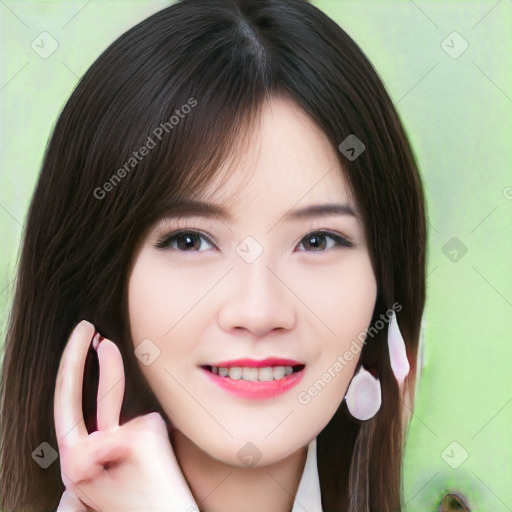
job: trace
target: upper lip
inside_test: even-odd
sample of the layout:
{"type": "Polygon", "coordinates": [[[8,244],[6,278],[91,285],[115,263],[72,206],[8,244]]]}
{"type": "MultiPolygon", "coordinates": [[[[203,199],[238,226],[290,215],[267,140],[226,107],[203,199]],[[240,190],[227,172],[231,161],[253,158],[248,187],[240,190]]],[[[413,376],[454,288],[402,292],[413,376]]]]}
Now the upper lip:
{"type": "Polygon", "coordinates": [[[291,359],[279,358],[272,357],[261,360],[250,359],[248,358],[225,361],[223,361],[210,365],[204,365],[207,366],[224,367],[228,368],[235,367],[254,367],[259,368],[263,367],[284,366],[304,366],[304,364],[299,361],[291,359]]]}

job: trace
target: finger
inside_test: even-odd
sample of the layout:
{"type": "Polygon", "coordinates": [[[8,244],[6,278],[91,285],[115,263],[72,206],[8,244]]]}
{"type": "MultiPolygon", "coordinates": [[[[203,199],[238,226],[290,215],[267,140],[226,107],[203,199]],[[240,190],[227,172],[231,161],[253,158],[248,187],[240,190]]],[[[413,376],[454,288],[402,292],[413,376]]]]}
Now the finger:
{"type": "Polygon", "coordinates": [[[97,420],[98,430],[108,430],[119,426],[120,414],[124,395],[125,385],[125,378],[122,357],[118,347],[108,339],[104,339],[99,345],[98,349],[99,367],[99,383],[97,401],[97,420]]]}
{"type": "Polygon", "coordinates": [[[75,494],[70,491],[66,489],[63,494],[60,501],[56,512],[87,512],[87,507],[77,498],[75,494]]]}
{"type": "Polygon", "coordinates": [[[62,355],[57,376],[54,403],[54,416],[57,440],[59,444],[66,437],[68,442],[73,442],[81,438],[86,438],[88,434],[84,421],[82,409],[82,390],[84,369],[87,353],[95,330],[93,324],[83,320],[74,329],[67,343],[62,355]]]}
{"type": "MultiPolygon", "coordinates": [[[[103,472],[104,466],[129,457],[131,452],[131,443],[134,437],[130,437],[128,432],[123,430],[124,427],[116,431],[108,433],[100,431],[93,432],[89,437],[90,444],[89,451],[89,459],[93,464],[95,471],[102,470],[103,472]]],[[[93,472],[91,478],[96,476],[93,472]]]]}

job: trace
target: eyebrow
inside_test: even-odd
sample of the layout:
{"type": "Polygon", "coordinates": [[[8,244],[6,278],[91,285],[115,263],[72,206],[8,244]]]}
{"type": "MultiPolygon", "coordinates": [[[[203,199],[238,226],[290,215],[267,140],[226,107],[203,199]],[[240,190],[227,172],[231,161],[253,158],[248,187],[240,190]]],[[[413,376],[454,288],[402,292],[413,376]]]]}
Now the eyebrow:
{"type": "MultiPolygon", "coordinates": [[[[170,218],[198,216],[208,218],[212,218],[217,217],[228,221],[232,221],[232,216],[227,209],[220,205],[201,201],[190,200],[172,204],[166,216],[170,218]]],[[[356,211],[349,205],[345,203],[329,203],[327,204],[310,205],[286,212],[281,218],[286,221],[308,218],[346,215],[358,218],[356,211]]]]}

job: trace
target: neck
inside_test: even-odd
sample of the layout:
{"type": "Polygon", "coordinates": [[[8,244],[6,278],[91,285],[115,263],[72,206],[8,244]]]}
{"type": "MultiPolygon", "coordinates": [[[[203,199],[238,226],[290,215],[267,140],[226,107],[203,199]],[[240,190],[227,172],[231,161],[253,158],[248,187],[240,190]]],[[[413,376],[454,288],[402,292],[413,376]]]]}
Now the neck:
{"type": "Polygon", "coordinates": [[[270,512],[291,512],[306,460],[308,446],[303,447],[283,460],[269,466],[253,468],[242,468],[223,463],[202,450],[177,429],[172,429],[170,434],[174,452],[196,502],[201,512],[260,512],[264,510],[270,512]]]}

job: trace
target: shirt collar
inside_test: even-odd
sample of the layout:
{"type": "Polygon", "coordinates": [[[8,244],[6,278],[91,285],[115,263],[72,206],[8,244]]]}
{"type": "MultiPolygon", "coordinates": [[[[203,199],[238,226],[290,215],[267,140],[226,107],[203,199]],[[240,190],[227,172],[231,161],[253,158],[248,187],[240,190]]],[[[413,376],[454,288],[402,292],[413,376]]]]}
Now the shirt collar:
{"type": "Polygon", "coordinates": [[[291,512],[322,512],[320,485],[317,465],[316,436],[309,444],[305,465],[291,512]]]}

